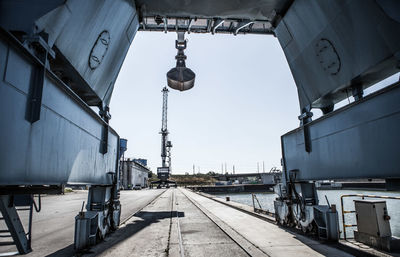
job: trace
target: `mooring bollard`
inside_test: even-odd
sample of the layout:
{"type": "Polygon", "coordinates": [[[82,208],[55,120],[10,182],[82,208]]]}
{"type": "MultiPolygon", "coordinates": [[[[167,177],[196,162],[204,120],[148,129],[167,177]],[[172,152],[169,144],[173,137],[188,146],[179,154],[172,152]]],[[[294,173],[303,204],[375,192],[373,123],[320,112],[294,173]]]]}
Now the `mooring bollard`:
{"type": "Polygon", "coordinates": [[[226,198],[226,201],[230,201],[230,197],[228,195],[226,198]]]}

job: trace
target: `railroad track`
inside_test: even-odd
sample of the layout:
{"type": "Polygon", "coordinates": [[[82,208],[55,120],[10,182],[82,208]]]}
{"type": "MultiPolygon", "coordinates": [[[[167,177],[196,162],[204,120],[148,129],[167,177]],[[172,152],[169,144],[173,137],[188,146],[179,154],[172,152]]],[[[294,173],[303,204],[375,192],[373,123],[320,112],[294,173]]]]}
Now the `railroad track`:
{"type": "Polygon", "coordinates": [[[120,226],[123,225],[130,219],[134,216],[139,213],[146,207],[150,204],[156,201],[157,201],[158,198],[164,193],[165,193],[166,190],[162,191],[154,198],[150,200],[144,205],[143,206],[143,207],[133,212],[127,217],[125,218],[120,222],[120,226]]]}
{"type": "Polygon", "coordinates": [[[177,191],[182,195],[214,224],[238,246],[249,256],[270,256],[262,251],[242,236],[236,231],[206,209],[189,196],[183,190],[179,189],[174,189],[172,198],[173,206],[176,212],[176,220],[178,235],[180,257],[184,257],[185,256],[184,252],[184,248],[181,231],[178,212],[178,208],[179,204],[177,198],[177,191]]]}

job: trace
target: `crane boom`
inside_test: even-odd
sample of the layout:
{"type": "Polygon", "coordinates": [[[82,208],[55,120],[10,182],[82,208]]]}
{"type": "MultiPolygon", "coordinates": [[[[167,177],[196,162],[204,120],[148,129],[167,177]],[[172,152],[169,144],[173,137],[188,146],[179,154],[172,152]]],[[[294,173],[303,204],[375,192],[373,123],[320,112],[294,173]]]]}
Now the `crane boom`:
{"type": "Polygon", "coordinates": [[[171,152],[170,152],[172,145],[171,141],[168,140],[168,134],[169,134],[167,126],[167,116],[168,98],[168,94],[169,90],[165,86],[162,90],[163,95],[162,118],[162,125],[160,133],[161,135],[161,153],[162,163],[161,167],[157,167],[157,176],[159,179],[159,181],[153,181],[152,184],[158,184],[157,188],[162,188],[160,187],[166,186],[168,189],[171,183],[177,186],[176,182],[169,180],[169,177],[171,169],[171,152]]]}
{"type": "Polygon", "coordinates": [[[163,93],[163,99],[162,116],[162,125],[161,132],[167,132],[167,117],[168,99],[168,95],[169,89],[168,91],[167,87],[164,87],[162,91],[163,93]]]}
{"type": "Polygon", "coordinates": [[[162,135],[161,140],[161,151],[162,163],[162,167],[169,167],[169,165],[167,165],[167,148],[169,144],[168,143],[168,138],[167,119],[168,97],[168,94],[169,90],[165,86],[162,90],[163,96],[162,116],[162,125],[160,134],[162,135]]]}

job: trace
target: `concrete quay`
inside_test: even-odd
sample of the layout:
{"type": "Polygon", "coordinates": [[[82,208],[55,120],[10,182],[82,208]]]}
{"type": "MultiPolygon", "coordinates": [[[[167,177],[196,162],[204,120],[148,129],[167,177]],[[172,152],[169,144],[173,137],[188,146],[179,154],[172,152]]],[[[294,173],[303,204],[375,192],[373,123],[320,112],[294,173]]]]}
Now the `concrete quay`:
{"type": "Polygon", "coordinates": [[[179,188],[177,189],[169,189],[147,206],[137,213],[117,231],[109,236],[104,242],[90,249],[90,253],[83,256],[175,256],[179,257],[186,256],[219,256],[344,256],[353,256],[334,247],[284,229],[276,225],[185,189],[179,188]]]}
{"type": "MultiPolygon", "coordinates": [[[[153,256],[199,257],[250,256],[353,256],[330,245],[317,241],[278,226],[271,222],[270,217],[252,213],[251,208],[232,202],[227,203],[209,196],[196,193],[183,188],[172,188],[135,191],[122,191],[121,195],[123,223],[117,231],[110,233],[104,241],[84,252],[75,253],[73,248],[74,224],[74,219],[87,195],[87,191],[80,191],[64,195],[42,197],[43,211],[34,215],[32,252],[26,256],[136,256],[140,257],[153,256]]],[[[1,248],[1,252],[13,250],[9,248],[1,248]]]]}
{"type": "MultiPolygon", "coordinates": [[[[33,213],[33,219],[32,252],[23,256],[31,257],[54,256],[54,257],[63,256],[75,256],[74,245],[74,239],[75,217],[81,209],[83,201],[87,202],[88,191],[84,190],[80,190],[62,195],[50,195],[42,197],[42,209],[40,213],[33,213]]],[[[121,221],[126,221],[135,213],[147,205],[165,191],[163,188],[158,190],[122,191],[120,198],[122,205],[121,221]]],[[[17,251],[15,246],[0,246],[0,256],[4,253],[15,252],[17,251]]],[[[19,214],[25,228],[27,228],[28,222],[28,212],[22,210],[19,214]]],[[[9,238],[0,238],[0,241],[9,241],[9,238]]],[[[5,224],[1,224],[0,229],[6,229],[5,224]]]]}

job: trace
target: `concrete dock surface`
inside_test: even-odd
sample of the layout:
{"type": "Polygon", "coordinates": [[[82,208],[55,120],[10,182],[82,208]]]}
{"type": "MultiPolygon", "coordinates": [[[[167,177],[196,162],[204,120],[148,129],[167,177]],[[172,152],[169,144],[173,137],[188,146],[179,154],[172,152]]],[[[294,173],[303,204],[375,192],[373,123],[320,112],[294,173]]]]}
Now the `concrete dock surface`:
{"type": "MultiPolygon", "coordinates": [[[[63,195],[42,197],[42,212],[34,214],[32,251],[28,256],[144,256],[210,257],[237,256],[350,256],[351,255],[331,246],[298,234],[212,199],[182,188],[174,189],[159,189],[121,192],[122,212],[121,219],[123,223],[117,231],[110,233],[106,239],[97,245],[83,252],[75,253],[73,247],[75,218],[87,196],[87,191],[79,191],[63,195]]],[[[1,252],[10,251],[15,249],[1,247],[1,252]]],[[[22,220],[27,220],[23,213],[22,220]]]]}
{"type": "Polygon", "coordinates": [[[84,254],[84,256],[192,256],[219,256],[352,256],[333,247],[283,229],[276,225],[265,221],[185,189],[180,188],[168,190],[139,212],[117,231],[111,235],[102,243],[90,249],[90,253],[84,254]]]}
{"type": "MultiPolygon", "coordinates": [[[[83,201],[87,202],[88,191],[84,190],[80,190],[62,195],[50,195],[42,197],[42,209],[40,213],[34,212],[33,217],[32,246],[33,251],[25,256],[33,257],[40,256],[72,256],[75,254],[73,245],[74,241],[75,217],[81,209],[83,201]]],[[[121,195],[120,199],[122,206],[121,221],[128,219],[135,213],[147,205],[165,191],[165,189],[159,189],[157,190],[121,191],[121,195]]],[[[26,231],[28,220],[28,211],[20,211],[19,214],[26,231]]],[[[11,252],[17,251],[15,246],[1,246],[0,253],[11,252]]],[[[9,238],[1,238],[1,240],[9,241],[9,238]]],[[[6,229],[3,223],[1,229],[6,229]]]]}

